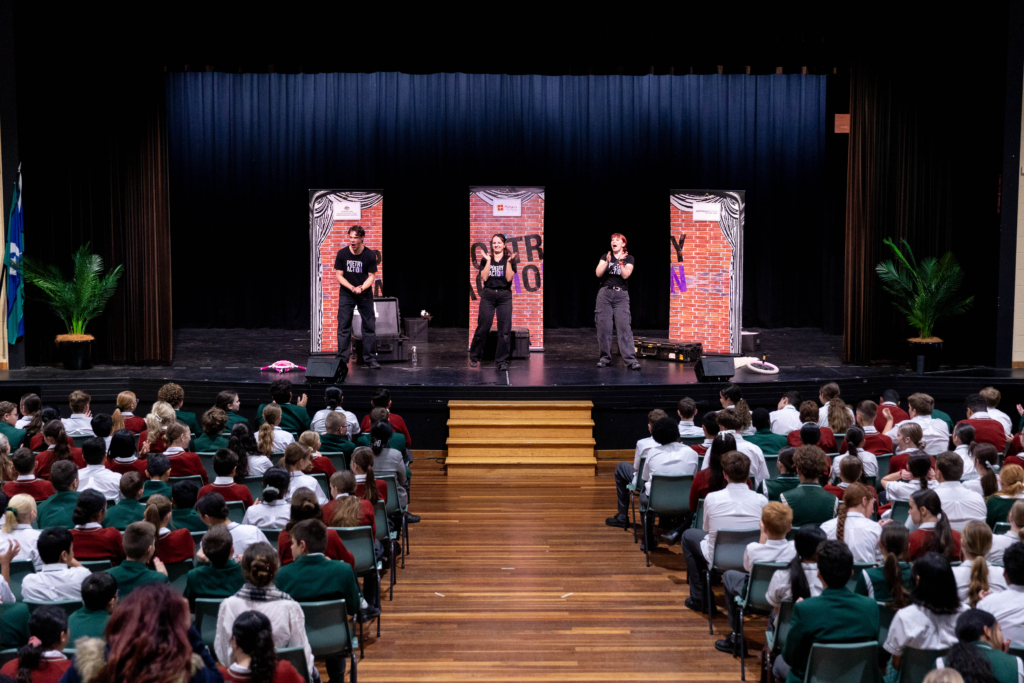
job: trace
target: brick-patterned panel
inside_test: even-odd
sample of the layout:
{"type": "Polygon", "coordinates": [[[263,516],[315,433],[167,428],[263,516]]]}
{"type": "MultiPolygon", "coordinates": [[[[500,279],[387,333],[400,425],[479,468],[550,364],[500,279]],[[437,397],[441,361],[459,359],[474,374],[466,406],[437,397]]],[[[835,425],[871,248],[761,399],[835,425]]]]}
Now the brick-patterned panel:
{"type": "Polygon", "coordinates": [[[478,314],[478,297],[482,284],[478,268],[489,247],[492,236],[496,233],[503,233],[508,241],[508,245],[518,257],[516,274],[512,284],[513,300],[513,327],[529,327],[531,346],[543,346],[543,267],[544,201],[539,195],[522,204],[521,217],[494,217],[492,206],[474,194],[470,194],[470,264],[469,272],[471,284],[469,344],[475,331],[478,314]]]}
{"type": "Polygon", "coordinates": [[[360,225],[365,231],[364,246],[380,252],[382,259],[378,266],[374,287],[374,296],[384,296],[383,281],[383,270],[385,263],[382,250],[382,222],[383,200],[374,206],[361,211],[361,219],[357,221],[334,221],[331,232],[321,246],[322,282],[323,304],[321,352],[332,353],[337,351],[337,321],[338,299],[340,287],[337,281],[334,263],[338,251],[348,246],[348,229],[354,225],[360,225]]]}
{"type": "Polygon", "coordinates": [[[670,219],[671,232],[670,249],[670,316],[669,339],[700,342],[707,353],[731,352],[730,317],[730,284],[732,264],[732,248],[723,235],[717,222],[694,222],[692,212],[682,211],[672,204],[670,219]]]}

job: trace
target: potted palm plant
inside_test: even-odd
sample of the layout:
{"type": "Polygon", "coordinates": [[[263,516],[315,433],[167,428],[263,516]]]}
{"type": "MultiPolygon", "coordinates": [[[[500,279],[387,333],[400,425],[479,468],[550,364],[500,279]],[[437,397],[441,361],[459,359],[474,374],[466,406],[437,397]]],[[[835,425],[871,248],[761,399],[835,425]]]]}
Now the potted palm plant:
{"type": "Polygon", "coordinates": [[[73,273],[70,280],[66,279],[58,266],[52,264],[44,266],[27,257],[22,260],[22,271],[26,282],[41,289],[52,310],[65,324],[67,332],[56,336],[55,341],[61,349],[64,368],[71,370],[81,370],[91,367],[91,342],[95,338],[85,332],[87,324],[102,313],[107,303],[115,291],[118,280],[123,272],[121,265],[104,274],[104,265],[101,256],[91,253],[88,242],[73,255],[73,273]]]}
{"type": "Polygon", "coordinates": [[[911,326],[917,330],[919,336],[908,339],[912,367],[922,368],[919,359],[923,357],[923,371],[938,370],[943,340],[934,335],[934,328],[940,319],[961,314],[968,310],[973,303],[973,296],[963,297],[958,294],[963,278],[962,270],[950,251],[939,258],[929,257],[917,262],[907,241],[902,240],[905,253],[891,239],[887,238],[883,242],[890,247],[897,261],[887,260],[876,265],[876,272],[881,279],[883,288],[893,296],[893,305],[905,315],[911,326]]]}

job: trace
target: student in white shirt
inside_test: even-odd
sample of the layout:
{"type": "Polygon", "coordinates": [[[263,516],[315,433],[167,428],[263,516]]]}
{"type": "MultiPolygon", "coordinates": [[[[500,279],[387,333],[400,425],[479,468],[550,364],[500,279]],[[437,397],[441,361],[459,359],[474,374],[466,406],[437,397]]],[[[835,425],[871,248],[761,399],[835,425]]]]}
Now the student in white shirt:
{"type": "MultiPolygon", "coordinates": [[[[724,410],[719,412],[714,416],[720,429],[719,434],[732,434],[735,438],[737,450],[747,456],[751,463],[750,476],[754,479],[755,489],[759,486],[761,482],[770,477],[762,449],[758,446],[745,440],[740,429],[741,421],[740,415],[734,410],[724,410]]],[[[709,461],[705,458],[700,469],[707,469],[709,461]]]]}
{"type": "Polygon", "coordinates": [[[671,418],[665,417],[654,426],[653,433],[657,445],[648,450],[641,477],[645,484],[644,488],[645,498],[649,497],[651,485],[651,475],[656,474],[673,474],[692,475],[696,472],[698,457],[695,451],[678,441],[676,424],[671,418]]]}
{"type": "MultiPolygon", "coordinates": [[[[829,382],[821,386],[819,393],[819,401],[821,405],[819,412],[818,427],[830,427],[830,422],[829,418],[831,402],[836,399],[840,399],[840,389],[837,383],[833,382],[829,382]]],[[[855,423],[855,417],[851,408],[840,400],[835,404],[848,413],[849,423],[843,422],[848,425],[855,423]]],[[[834,432],[835,433],[845,433],[845,429],[841,432],[834,432]]]]}
{"type": "Polygon", "coordinates": [[[961,482],[961,476],[963,469],[963,461],[957,453],[947,452],[938,456],[936,460],[936,470],[938,484],[935,490],[941,500],[943,513],[949,521],[951,528],[961,533],[971,520],[985,521],[987,514],[986,502],[981,495],[965,487],[961,482]]]}
{"type": "MultiPolygon", "coordinates": [[[[1008,642],[1005,638],[999,622],[993,615],[978,609],[967,609],[958,616],[956,624],[956,635],[958,642],[951,647],[945,656],[937,658],[935,664],[936,670],[951,669],[957,680],[972,681],[999,681],[1003,683],[1024,683],[1024,661],[1003,651],[1008,642]]],[[[932,683],[937,683],[941,679],[931,673],[924,679],[932,683]]],[[[952,681],[953,677],[945,676],[941,681],[952,681]]]]}
{"type": "Polygon", "coordinates": [[[273,463],[268,456],[261,453],[248,423],[238,422],[231,429],[227,448],[235,452],[239,459],[239,468],[238,473],[240,478],[260,476],[273,467],[273,463]]]}
{"type": "Polygon", "coordinates": [[[767,498],[750,490],[746,484],[751,468],[749,458],[741,452],[731,451],[722,456],[723,473],[727,484],[725,489],[710,493],[705,497],[704,508],[703,529],[687,529],[682,536],[683,555],[686,561],[690,595],[685,602],[686,607],[697,612],[717,612],[715,604],[706,605],[705,582],[705,573],[714,556],[714,544],[719,529],[759,529],[762,510],[768,503],[767,498]]]}
{"type": "MultiPolygon", "coordinates": [[[[42,403],[40,397],[34,393],[27,393],[21,397],[19,404],[19,412],[21,416],[14,425],[16,429],[25,429],[38,417],[42,407],[42,403]]],[[[40,419],[39,427],[42,423],[40,419]]]]}
{"type": "Polygon", "coordinates": [[[636,444],[633,463],[620,462],[615,471],[615,480],[617,496],[617,515],[606,519],[606,525],[626,529],[631,528],[628,516],[629,506],[629,493],[627,486],[636,481],[641,459],[648,450],[658,445],[653,435],[653,427],[659,420],[667,418],[667,414],[662,409],[653,409],[648,414],[648,436],[638,440],[636,444]]]}
{"type": "Polygon", "coordinates": [[[875,454],[861,448],[865,438],[865,430],[874,427],[865,427],[851,426],[846,432],[845,444],[848,451],[832,458],[831,479],[840,479],[840,464],[847,455],[854,455],[860,459],[864,476],[877,477],[878,473],[878,462],[875,454]]]}
{"type": "MultiPolygon", "coordinates": [[[[0,604],[8,604],[16,601],[16,597],[11,589],[10,564],[20,552],[20,544],[16,541],[7,544],[6,550],[0,554],[0,604]]],[[[1,494],[0,496],[0,503],[3,502],[1,494]]]]}
{"type": "Polygon", "coordinates": [[[1014,435],[1013,423],[1009,415],[997,408],[1001,400],[1001,392],[993,387],[989,386],[981,390],[980,393],[985,400],[988,409],[987,412],[990,417],[1000,422],[1004,428],[1004,432],[1008,435],[1014,435]]]}
{"type": "Polygon", "coordinates": [[[804,525],[798,529],[794,541],[796,555],[791,560],[787,568],[776,571],[773,575],[766,593],[766,599],[773,607],[776,613],[783,602],[815,597],[821,594],[823,586],[817,567],[817,548],[827,539],[825,533],[816,525],[804,525]]]}
{"type": "Polygon", "coordinates": [[[248,524],[241,524],[229,521],[227,506],[222,495],[218,493],[208,493],[197,501],[195,508],[200,517],[201,521],[211,528],[218,525],[225,525],[232,537],[234,552],[238,555],[244,554],[246,548],[255,543],[268,542],[265,534],[256,527],[248,524]]]}
{"type": "Polygon", "coordinates": [[[1008,516],[1010,530],[1001,534],[993,535],[992,542],[992,547],[985,558],[990,564],[1003,565],[1003,554],[1008,547],[1014,543],[1024,540],[1023,528],[1024,530],[1024,501],[1017,501],[1012,507],[1008,516]]]}
{"type": "Polygon", "coordinates": [[[746,401],[742,398],[742,392],[739,386],[735,384],[727,384],[720,392],[720,402],[724,410],[732,411],[739,419],[739,424],[735,429],[740,435],[751,435],[756,433],[756,429],[752,426],[752,418],[749,406],[746,401]]]}
{"type": "Polygon", "coordinates": [[[926,488],[937,489],[938,483],[934,478],[934,472],[932,468],[932,460],[928,455],[921,453],[915,453],[908,458],[907,469],[887,475],[883,480],[888,501],[909,501],[911,495],[918,490],[926,488]],[[905,476],[910,478],[903,480],[905,476]]]}
{"type": "Polygon", "coordinates": [[[326,408],[316,412],[311,421],[310,429],[321,434],[326,433],[326,416],[332,412],[337,412],[344,415],[347,426],[347,432],[349,439],[354,441],[355,437],[361,432],[359,422],[354,413],[344,410],[341,406],[343,399],[343,393],[341,389],[335,386],[326,388],[325,395],[326,408]]]}
{"type": "Polygon", "coordinates": [[[1003,571],[1008,590],[991,594],[979,601],[976,607],[993,615],[1000,623],[1005,637],[1013,641],[1024,641],[1024,543],[1017,542],[1006,549],[1003,555],[1003,571]]]}
{"type": "Polygon", "coordinates": [[[762,510],[760,526],[761,534],[759,541],[747,545],[744,555],[744,572],[729,569],[723,574],[726,602],[732,633],[723,640],[716,641],[715,646],[719,651],[732,654],[739,645],[739,610],[735,603],[735,598],[744,594],[749,576],[755,562],[788,562],[797,556],[793,541],[786,541],[786,536],[792,528],[793,511],[786,505],[780,502],[769,502],[762,510]]]}
{"type": "Polygon", "coordinates": [[[22,593],[24,601],[47,602],[81,600],[81,583],[92,574],[90,570],[84,567],[73,557],[72,536],[70,530],[59,528],[50,528],[42,531],[39,537],[37,547],[42,566],[37,572],[26,575],[22,582],[22,593]]]}
{"type": "Polygon", "coordinates": [[[867,486],[859,483],[853,483],[846,488],[837,517],[822,524],[821,527],[829,540],[841,540],[850,548],[855,563],[876,563],[883,560],[877,543],[881,534],[881,526],[870,518],[874,511],[875,500],[867,486]]]}
{"type": "Polygon", "coordinates": [[[954,451],[962,460],[964,464],[963,475],[962,480],[972,480],[979,479],[980,475],[975,467],[973,451],[975,447],[975,429],[967,422],[955,424],[952,440],[955,447],[954,451]]]}
{"type": "Polygon", "coordinates": [[[799,429],[802,424],[799,412],[799,406],[802,401],[799,391],[789,391],[780,399],[777,410],[770,413],[769,417],[772,432],[786,437],[791,432],[799,429]]]}
{"type": "Polygon", "coordinates": [[[908,647],[919,649],[946,649],[956,643],[955,626],[957,617],[962,609],[953,572],[947,559],[934,552],[928,552],[913,564],[912,571],[915,586],[911,593],[912,604],[897,611],[890,626],[883,648],[893,656],[891,664],[893,670],[898,670],[904,650],[908,647]]]}
{"type": "Polygon", "coordinates": [[[69,402],[72,415],[68,418],[62,418],[61,422],[63,423],[66,433],[70,436],[94,435],[91,423],[92,415],[90,409],[91,396],[84,391],[76,390],[69,395],[69,402]]]}
{"type": "Polygon", "coordinates": [[[91,417],[91,426],[95,436],[103,440],[105,449],[109,450],[110,444],[112,439],[113,427],[113,419],[108,415],[100,413],[91,417]]]}
{"type": "Polygon", "coordinates": [[[278,467],[274,467],[263,473],[263,492],[261,500],[247,509],[243,518],[243,524],[250,525],[261,528],[284,528],[290,519],[290,505],[286,499],[291,481],[288,471],[278,467]]]}
{"type": "Polygon", "coordinates": [[[85,441],[82,445],[82,454],[87,464],[85,468],[79,470],[79,491],[92,490],[99,491],[108,500],[112,500],[116,503],[120,498],[120,485],[121,475],[107,468],[104,464],[106,456],[106,449],[101,438],[95,436],[85,441]]]}
{"type": "Polygon", "coordinates": [[[14,560],[19,561],[32,560],[37,570],[42,566],[37,550],[37,542],[41,531],[31,527],[37,516],[37,507],[36,502],[29,494],[17,494],[8,501],[3,516],[4,522],[0,536],[0,552],[6,552],[8,548],[14,541],[20,545],[20,551],[14,560]]]}
{"type": "Polygon", "coordinates": [[[993,534],[985,522],[975,520],[966,525],[961,534],[961,552],[963,560],[960,565],[952,568],[956,580],[959,599],[973,609],[984,595],[1004,591],[1007,587],[1003,574],[1003,568],[988,564],[986,557],[992,547],[993,534]]]}
{"type": "Polygon", "coordinates": [[[995,447],[987,443],[974,443],[971,450],[974,462],[974,468],[981,475],[979,479],[974,479],[964,482],[965,487],[980,494],[985,499],[997,492],[1000,487],[998,475],[999,464],[999,455],[995,447]]]}
{"type": "Polygon", "coordinates": [[[257,439],[258,450],[262,454],[269,457],[275,453],[283,453],[288,445],[294,442],[294,438],[291,433],[284,430],[279,426],[281,421],[282,413],[280,406],[276,404],[269,404],[264,408],[263,415],[264,422],[259,428],[257,439]]]}
{"type": "Polygon", "coordinates": [[[320,484],[315,478],[304,473],[312,466],[312,451],[302,444],[292,443],[285,450],[284,456],[280,459],[277,465],[287,470],[290,477],[289,488],[285,499],[290,502],[292,496],[298,488],[308,488],[316,494],[318,502],[323,505],[328,502],[327,496],[320,484]]]}
{"type": "Polygon", "coordinates": [[[922,431],[921,448],[930,455],[937,455],[948,450],[949,434],[949,429],[945,422],[931,417],[934,406],[934,401],[931,396],[921,393],[915,393],[908,398],[908,414],[911,419],[895,425],[886,432],[895,442],[899,436],[898,431],[900,427],[908,422],[918,424],[922,431]]]}
{"type": "Polygon", "coordinates": [[[680,419],[678,430],[680,438],[689,437],[700,437],[704,436],[704,432],[703,428],[695,425],[694,421],[697,411],[697,407],[695,402],[692,398],[684,397],[677,403],[677,413],[680,419]]]}

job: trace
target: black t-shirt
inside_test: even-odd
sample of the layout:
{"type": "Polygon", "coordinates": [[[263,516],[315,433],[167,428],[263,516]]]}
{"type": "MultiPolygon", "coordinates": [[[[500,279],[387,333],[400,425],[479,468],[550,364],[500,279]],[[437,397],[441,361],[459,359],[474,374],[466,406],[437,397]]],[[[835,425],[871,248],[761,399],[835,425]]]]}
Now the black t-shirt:
{"type": "MultiPolygon", "coordinates": [[[[489,273],[482,273],[485,288],[500,289],[510,289],[512,283],[506,280],[506,267],[510,268],[513,273],[517,272],[515,260],[508,264],[508,257],[506,254],[500,261],[491,261],[489,273]]],[[[481,270],[483,270],[483,266],[486,261],[481,260],[481,270]]]]}
{"type": "Polygon", "coordinates": [[[344,272],[344,277],[351,285],[356,286],[362,285],[367,280],[368,274],[377,272],[377,252],[364,246],[359,255],[353,255],[349,246],[338,251],[334,265],[335,270],[344,272]]]}
{"type": "MultiPolygon", "coordinates": [[[[612,254],[611,261],[607,266],[604,274],[601,279],[604,287],[619,287],[628,291],[628,285],[626,280],[621,277],[621,265],[634,264],[634,259],[632,255],[627,255],[618,262],[612,254]]],[[[599,257],[599,261],[604,261],[607,257],[607,251],[599,257]]]]}

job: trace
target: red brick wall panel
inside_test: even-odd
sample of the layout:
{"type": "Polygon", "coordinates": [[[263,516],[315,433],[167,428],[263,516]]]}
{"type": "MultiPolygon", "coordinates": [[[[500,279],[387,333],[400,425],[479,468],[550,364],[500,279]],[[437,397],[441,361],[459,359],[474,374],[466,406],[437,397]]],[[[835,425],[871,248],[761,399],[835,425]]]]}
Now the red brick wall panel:
{"type": "Polygon", "coordinates": [[[731,352],[731,340],[729,323],[732,250],[716,222],[693,222],[691,213],[670,205],[670,234],[675,240],[675,245],[670,241],[670,339],[697,342],[702,342],[705,352],[726,353],[731,352]],[[679,262],[676,245],[682,241],[682,263],[679,262]]]}

